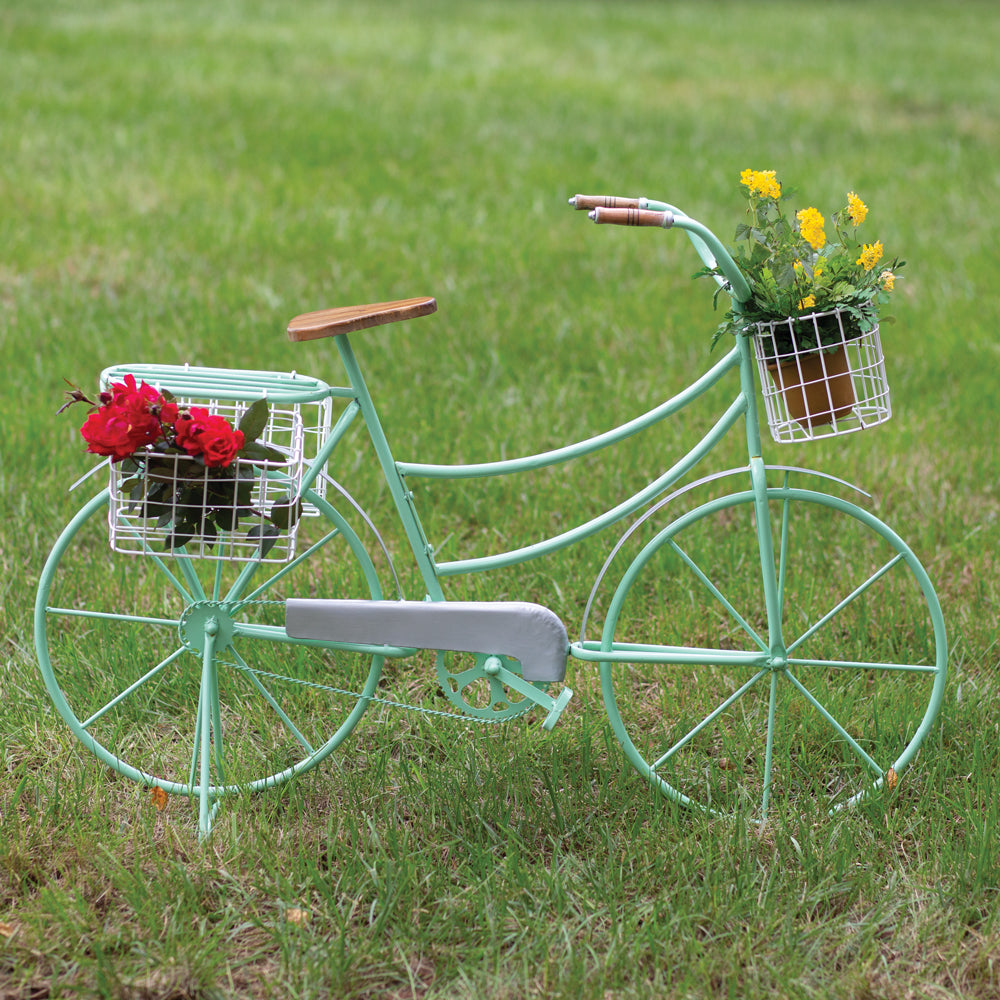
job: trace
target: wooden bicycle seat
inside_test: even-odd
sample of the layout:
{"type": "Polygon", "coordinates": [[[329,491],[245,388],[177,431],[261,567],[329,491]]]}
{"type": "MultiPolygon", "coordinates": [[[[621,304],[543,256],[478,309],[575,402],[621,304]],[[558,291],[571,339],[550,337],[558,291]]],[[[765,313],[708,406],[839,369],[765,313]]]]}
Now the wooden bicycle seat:
{"type": "Polygon", "coordinates": [[[304,341],[343,334],[367,328],[426,315],[436,311],[437,303],[433,297],[418,297],[409,299],[380,303],[334,308],[307,313],[296,317],[289,324],[287,330],[289,339],[293,341],[304,341]]]}

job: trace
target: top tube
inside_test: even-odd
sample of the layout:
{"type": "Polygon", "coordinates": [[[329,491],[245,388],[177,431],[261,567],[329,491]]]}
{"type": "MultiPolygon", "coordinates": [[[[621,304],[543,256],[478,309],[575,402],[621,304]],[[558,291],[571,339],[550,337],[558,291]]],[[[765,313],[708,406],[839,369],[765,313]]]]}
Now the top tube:
{"type": "Polygon", "coordinates": [[[711,368],[687,388],[642,415],[601,434],[564,447],[524,457],[492,462],[461,465],[397,462],[396,466],[402,474],[428,478],[457,479],[497,476],[534,470],[576,459],[621,441],[651,426],[684,408],[717,383],[725,374],[739,363],[738,350],[734,347],[711,368]]]}

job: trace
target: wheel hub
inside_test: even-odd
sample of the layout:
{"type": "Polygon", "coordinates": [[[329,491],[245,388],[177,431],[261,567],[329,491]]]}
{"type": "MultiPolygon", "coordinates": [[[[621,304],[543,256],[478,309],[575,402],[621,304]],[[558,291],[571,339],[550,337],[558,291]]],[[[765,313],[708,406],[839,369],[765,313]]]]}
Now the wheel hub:
{"type": "Polygon", "coordinates": [[[191,651],[200,654],[205,651],[207,637],[212,635],[215,648],[224,648],[231,645],[234,629],[234,625],[229,608],[224,602],[202,601],[190,605],[184,612],[180,619],[178,629],[181,642],[191,651]]]}

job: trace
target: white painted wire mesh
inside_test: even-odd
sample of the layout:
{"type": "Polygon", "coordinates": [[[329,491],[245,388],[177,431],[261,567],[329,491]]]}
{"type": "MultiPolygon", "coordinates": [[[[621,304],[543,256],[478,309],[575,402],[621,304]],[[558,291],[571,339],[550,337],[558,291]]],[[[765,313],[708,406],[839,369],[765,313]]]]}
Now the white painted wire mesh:
{"type": "Polygon", "coordinates": [[[840,309],[755,325],[752,337],[768,426],[775,441],[785,443],[856,432],[886,421],[891,417],[891,404],[878,326],[859,336],[853,335],[840,309]]]}
{"type": "MultiPolygon", "coordinates": [[[[303,471],[303,436],[301,416],[294,408],[271,407],[268,425],[257,441],[282,451],[283,460],[253,461],[237,458],[227,468],[209,470],[188,455],[150,455],[140,459],[140,473],[129,472],[130,466],[120,463],[111,466],[111,494],[108,519],[112,549],[131,554],[172,554],[186,557],[246,561],[261,558],[263,539],[269,547],[263,557],[265,561],[282,562],[294,558],[297,523],[275,534],[270,516],[275,506],[291,500],[303,471]],[[162,497],[153,492],[159,482],[167,487],[162,497]],[[218,525],[234,525],[232,530],[218,530],[218,525]],[[209,510],[213,513],[206,523],[204,515],[209,510]],[[280,478],[271,478],[271,472],[280,472],[280,478]]],[[[194,400],[199,405],[237,425],[247,404],[214,400],[194,400]]]]}
{"type": "MultiPolygon", "coordinates": [[[[314,460],[332,425],[332,400],[322,394],[326,384],[297,374],[245,372],[184,366],[148,365],[113,367],[102,373],[102,387],[131,373],[159,389],[171,392],[179,406],[199,406],[226,418],[234,428],[255,399],[268,398],[270,418],[256,441],[281,453],[281,459],[249,461],[238,457],[226,470],[208,470],[188,455],[139,456],[140,473],[124,462],[111,465],[109,532],[112,549],[123,553],[184,556],[220,560],[286,562],[295,556],[298,521],[275,533],[272,515],[297,491],[305,468],[314,460]],[[232,399],[235,385],[239,385],[241,375],[246,375],[246,398],[232,399]],[[275,402],[267,397],[270,392],[294,399],[298,393],[304,402],[275,402]],[[165,483],[168,489],[156,491],[156,482],[165,483]],[[219,531],[217,525],[233,525],[232,529],[219,531]],[[203,512],[213,511],[206,523],[203,512]],[[266,539],[263,557],[261,539],[266,539]]],[[[324,496],[328,482],[320,475],[311,488],[324,496]]],[[[316,516],[318,512],[313,504],[304,504],[300,517],[316,516]]]]}

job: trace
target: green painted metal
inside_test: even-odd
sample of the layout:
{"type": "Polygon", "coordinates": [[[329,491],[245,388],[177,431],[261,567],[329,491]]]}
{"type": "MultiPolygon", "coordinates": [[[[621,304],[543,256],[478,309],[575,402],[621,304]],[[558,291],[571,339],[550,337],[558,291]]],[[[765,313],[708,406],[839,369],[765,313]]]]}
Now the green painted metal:
{"type": "Polygon", "coordinates": [[[673,466],[641,491],[619,505],[583,524],[560,534],[526,547],[475,559],[458,560],[437,564],[436,571],[442,577],[487,571],[521,563],[546,555],[581,541],[618,522],[659,496],[700,462],[745,412],[747,405],[746,397],[739,396],[701,441],[673,466]]]}
{"type": "MultiPolygon", "coordinates": [[[[247,594],[257,563],[243,568],[230,588],[223,594],[218,564],[211,564],[204,578],[198,575],[198,561],[153,553],[139,558],[147,566],[154,567],[183,610],[174,618],[122,614],[100,607],[104,594],[87,595],[87,606],[62,606],[49,599],[59,581],[61,566],[76,544],[86,545],[79,558],[89,558],[93,533],[82,541],[88,529],[106,530],[107,489],[83,506],[60,535],[43,568],[37,593],[34,618],[35,645],[42,677],[55,707],[78,740],[107,766],[138,783],[194,799],[198,804],[200,835],[210,832],[220,799],[240,791],[256,791],[278,785],[316,766],[343,742],[361,718],[375,692],[385,656],[409,656],[414,651],[385,647],[349,647],[332,642],[307,643],[320,649],[360,653],[370,658],[370,668],[352,709],[322,743],[312,747],[302,739],[297,761],[272,772],[234,782],[224,772],[226,754],[219,672],[237,673],[263,693],[262,672],[239,655],[239,648],[264,649],[291,641],[281,626],[254,626],[240,620],[246,610],[268,596],[266,584],[247,594]],[[59,665],[50,654],[50,638],[57,636],[65,620],[82,618],[106,626],[105,637],[111,642],[119,625],[122,631],[172,627],[178,636],[171,650],[98,708],[82,718],[67,698],[59,679],[73,664],[59,665]],[[130,763],[134,732],[110,730],[118,742],[106,745],[91,732],[108,714],[141,695],[148,686],[171,671],[183,671],[198,678],[198,705],[191,738],[189,765],[184,773],[170,777],[144,770],[130,763]]],[[[326,501],[310,492],[304,496],[330,522],[332,530],[310,552],[307,558],[316,557],[337,540],[357,563],[371,599],[381,599],[380,579],[361,541],[347,523],[326,501]]],[[[296,732],[294,720],[273,697],[270,706],[288,732],[296,732]]],[[[135,564],[135,556],[118,557],[124,569],[135,564]]],[[[287,566],[270,578],[271,582],[283,580],[287,566]]]]}
{"type": "Polygon", "coordinates": [[[792,685],[872,772],[873,782],[850,799],[850,803],[880,787],[890,766],[898,775],[912,761],[941,707],[946,679],[948,652],[943,615],[931,581],[914,553],[894,531],[866,510],[836,496],[789,487],[768,487],[755,480],[753,489],[717,498],[674,520],[649,541],[625,572],[608,608],[601,642],[573,644],[572,656],[600,663],[601,685],[609,721],[631,764],[661,793],[677,802],[715,812],[711,806],[672,785],[657,770],[767,676],[769,687],[764,770],[760,810],[761,820],[766,818],[771,796],[771,771],[775,733],[775,701],[780,684],[792,685]],[[788,646],[794,650],[827,625],[897,566],[910,575],[923,597],[929,626],[934,636],[933,664],[850,660],[824,660],[789,656],[783,640],[785,562],[792,556],[785,546],[791,509],[804,504],[828,508],[851,518],[883,540],[895,555],[873,571],[826,615],[802,631],[788,646]],[[781,502],[781,547],[776,555],[770,543],[769,528],[758,532],[758,547],[769,552],[761,561],[768,616],[768,639],[765,645],[760,635],[738,616],[734,616],[755,649],[742,653],[727,649],[688,650],[682,647],[636,647],[615,638],[616,627],[629,592],[638,584],[654,556],[688,528],[711,515],[746,505],[755,507],[757,523],[772,524],[766,506],[781,502]],[[764,665],[724,702],[663,753],[649,761],[624,723],[614,673],[615,665],[646,662],[664,665],[764,665]],[[922,718],[897,757],[884,768],[878,765],[831,713],[812,695],[794,671],[806,667],[823,670],[900,673],[926,676],[930,685],[922,718]]]}
{"type": "MultiPolygon", "coordinates": [[[[909,547],[874,515],[832,494],[791,487],[788,470],[781,487],[769,484],[758,421],[756,376],[750,340],[745,336],[688,387],[652,409],[603,433],[540,453],[499,461],[452,465],[396,460],[347,334],[334,339],[348,382],[340,387],[299,374],[154,365],[120,365],[101,373],[105,383],[131,373],[178,395],[226,400],[267,399],[295,405],[337,399],[345,405],[296,487],[330,525],[329,532],[260,582],[257,563],[249,561],[229,579],[220,560],[209,573],[196,560],[149,552],[142,556],[183,610],[173,617],[49,600],[63,563],[81,533],[105,516],[107,490],[86,504],[60,535],[42,571],[35,607],[35,639],[41,672],[53,703],[76,737],[104,763],[130,779],[196,800],[201,835],[209,835],[222,798],[237,791],[270,788],[316,765],[344,741],[370,703],[389,704],[374,693],[384,659],[412,657],[414,648],[294,639],[280,625],[249,620],[248,613],[339,541],[359,566],[371,600],[382,599],[377,573],[364,545],[340,513],[312,489],[358,417],[371,443],[429,601],[445,601],[444,578],[509,567],[582,542],[646,507],[657,513],[667,491],[702,463],[736,424],[743,421],[747,448],[747,489],[719,496],[668,521],[628,564],[611,597],[601,638],[572,643],[568,653],[576,662],[597,664],[608,719],[629,763],[668,799],[713,812],[720,811],[701,789],[674,787],[663,774],[750,698],[760,695],[766,705],[758,812],[763,822],[772,806],[782,733],[778,706],[793,692],[871,777],[847,802],[871,793],[912,761],[942,704],[948,655],[943,616],[929,577],[909,547]],[[507,476],[563,464],[614,446],[678,413],[735,372],[734,394],[701,440],[641,490],[588,521],[516,550],[437,563],[406,481],[411,477],[451,480],[507,476]],[[825,613],[801,627],[788,591],[792,526],[800,510],[827,509],[872,534],[894,553],[825,613]],[[111,697],[80,718],[59,683],[60,669],[50,658],[50,634],[81,617],[107,629],[176,629],[177,641],[111,697]],[[180,776],[153,775],[128,762],[121,744],[106,746],[93,735],[105,720],[162,679],[181,669],[196,677],[198,693],[188,762],[180,776]],[[892,662],[874,657],[808,657],[809,642],[856,609],[871,590],[903,573],[918,589],[933,641],[932,662],[892,662]],[[746,642],[747,649],[634,640],[618,633],[628,596],[642,584],[660,552],[668,553],[746,642]],[[928,691],[921,718],[892,762],[878,759],[830,710],[808,681],[813,672],[912,677],[928,691]],[[301,684],[354,698],[354,706],[332,734],[318,742],[306,733],[271,687],[280,677],[243,655],[247,646],[275,650],[290,646],[361,655],[372,662],[360,690],[353,693],[314,679],[301,684]],[[707,713],[660,747],[649,733],[636,733],[622,708],[630,697],[623,679],[632,669],[647,669],[666,679],[679,667],[691,670],[731,670],[744,678],[707,713]],[[225,697],[234,676],[240,676],[298,747],[296,763],[253,778],[228,779],[225,697]],[[685,534],[710,518],[753,509],[751,540],[757,555],[741,570],[751,574],[763,598],[763,620],[753,620],[728,596],[722,580],[686,549],[685,534]],[[772,531],[774,508],[781,513],[772,531]]],[[[553,726],[569,699],[569,688],[554,696],[521,678],[516,665],[500,656],[480,655],[473,669],[444,670],[438,653],[441,683],[489,681],[492,701],[502,704],[505,690],[546,711],[545,728],[553,726]]],[[[640,198],[640,207],[671,213],[671,226],[685,232],[701,261],[722,273],[716,278],[737,308],[751,296],[748,284],[720,240],[709,229],[670,204],[640,198]]],[[[598,579],[599,585],[618,550],[616,545],[598,579]]],[[[461,710],[464,688],[450,698],[461,710]]],[[[691,486],[714,481],[710,474],[691,486]]]]}
{"type": "Polygon", "coordinates": [[[316,402],[344,393],[321,380],[293,372],[287,373],[238,369],[205,368],[181,365],[140,364],[112,366],[102,370],[99,383],[103,387],[130,374],[174,395],[230,400],[254,400],[265,396],[274,403],[299,404],[316,402]]]}
{"type": "Polygon", "coordinates": [[[451,465],[399,462],[395,464],[401,474],[430,478],[453,479],[500,476],[530,471],[563,463],[585,456],[615,444],[656,424],[680,411],[713,387],[735,366],[740,363],[739,351],[735,346],[702,376],[684,390],[640,416],[607,432],[562,448],[510,460],[464,465],[451,465]]]}

